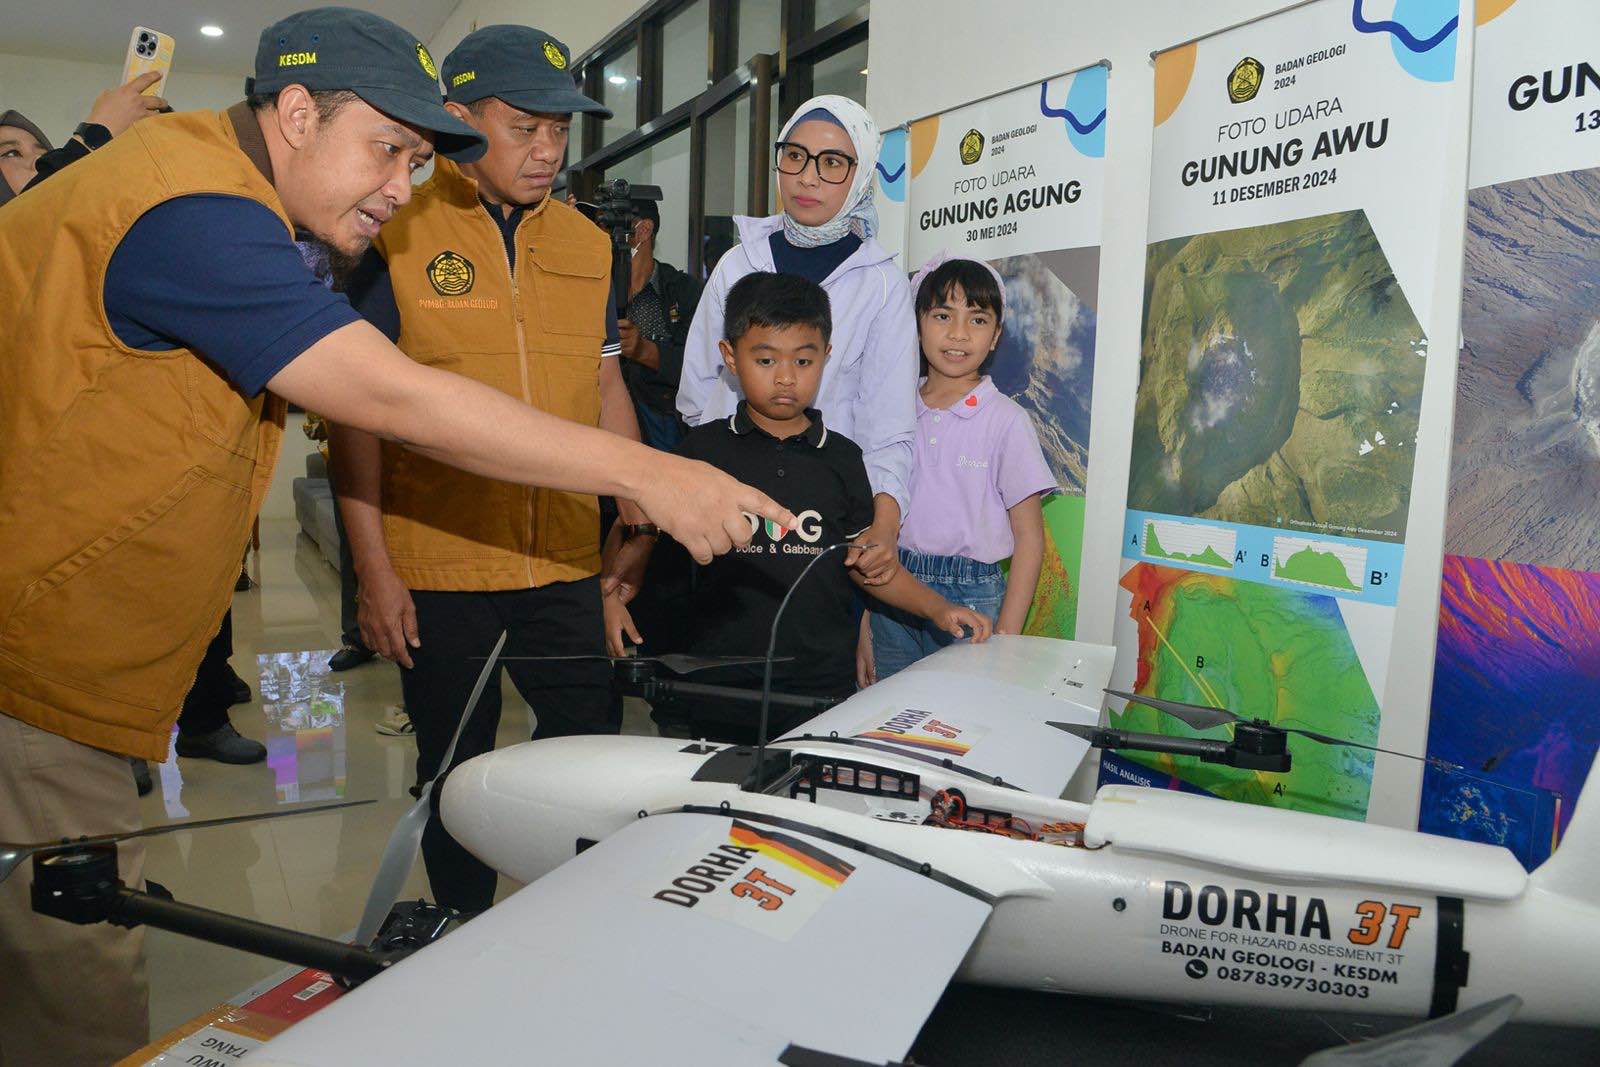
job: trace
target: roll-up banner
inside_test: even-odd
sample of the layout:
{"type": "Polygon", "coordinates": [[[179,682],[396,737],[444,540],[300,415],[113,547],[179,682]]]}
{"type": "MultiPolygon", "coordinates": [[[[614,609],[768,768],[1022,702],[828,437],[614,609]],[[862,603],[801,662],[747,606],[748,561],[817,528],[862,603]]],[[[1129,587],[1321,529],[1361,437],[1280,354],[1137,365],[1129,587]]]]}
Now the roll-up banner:
{"type": "Polygon", "coordinates": [[[990,374],[996,386],[1028,410],[1060,490],[1045,499],[1046,551],[1038,589],[1026,626],[1026,633],[1068,638],[1076,634],[1087,456],[1095,350],[1102,214],[1108,66],[1099,64],[911,122],[905,160],[909,169],[906,264],[913,272],[938,251],[987,260],[1004,279],[1006,305],[1002,336],[990,374]]]}
{"type": "Polygon", "coordinates": [[[1430,766],[1424,773],[1419,829],[1507,846],[1530,868],[1548,857],[1571,815],[1600,738],[1600,6],[1592,0],[1478,0],[1462,323],[1443,578],[1427,753],[1466,768],[1470,776],[1430,766]]]}
{"type": "MultiPolygon", "coordinates": [[[[1439,196],[1462,23],[1459,0],[1317,0],[1155,55],[1155,105],[1144,309],[1117,628],[1118,680],[1142,694],[1206,705],[1367,745],[1377,742],[1414,477],[1423,384],[1429,363],[1453,357],[1456,307],[1434,306],[1444,210],[1439,196]]],[[[1259,774],[1178,757],[1105,758],[1100,780],[1186,788],[1234,799],[1357,819],[1366,817],[1373,770],[1372,752],[1295,738],[1288,774],[1259,774]]],[[[1172,717],[1131,704],[1111,718],[1122,729],[1192,735],[1172,717]]]]}

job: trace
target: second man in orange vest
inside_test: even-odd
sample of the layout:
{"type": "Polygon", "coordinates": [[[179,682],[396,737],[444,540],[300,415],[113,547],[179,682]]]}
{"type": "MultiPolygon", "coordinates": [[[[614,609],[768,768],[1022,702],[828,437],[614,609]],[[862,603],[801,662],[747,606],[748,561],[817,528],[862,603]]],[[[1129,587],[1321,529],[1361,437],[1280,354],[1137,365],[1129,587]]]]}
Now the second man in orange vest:
{"type": "MultiPolygon", "coordinates": [[[[611,113],[576,90],[564,44],[528,26],[497,25],[471,33],[442,63],[449,110],[487,136],[488,151],[471,165],[438,159],[433,176],[383,230],[350,288],[352,303],[414,360],[475,379],[552,414],[638,440],[636,419],[619,367],[616,316],[609,303],[611,254],[605,234],[549,191],[563,163],[572,112],[611,113]]],[[[595,496],[525,487],[469,474],[343,428],[333,429],[331,462],[361,590],[359,616],[364,643],[400,665],[406,709],[416,729],[419,782],[435,776],[485,657],[502,630],[509,631],[506,655],[603,654],[598,503],[595,496]]],[[[534,737],[619,731],[621,715],[604,663],[553,666],[511,663],[509,673],[538,718],[534,737]]],[[[440,903],[470,912],[493,902],[495,874],[453,841],[435,815],[424,835],[423,852],[433,893],[440,903]]],[[[456,751],[456,763],[492,748],[500,713],[499,685],[490,684],[456,751]]],[[[624,523],[644,521],[631,502],[620,502],[624,523]]]]}

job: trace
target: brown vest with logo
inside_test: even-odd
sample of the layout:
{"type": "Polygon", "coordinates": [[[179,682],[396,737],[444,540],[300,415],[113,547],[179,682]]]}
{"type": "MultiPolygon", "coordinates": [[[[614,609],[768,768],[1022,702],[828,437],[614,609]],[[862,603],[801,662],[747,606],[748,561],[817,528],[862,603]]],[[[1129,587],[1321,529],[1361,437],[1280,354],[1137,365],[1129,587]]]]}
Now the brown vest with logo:
{"type": "MultiPolygon", "coordinates": [[[[402,325],[398,346],[419,363],[464,375],[549,413],[590,426],[598,425],[600,352],[603,341],[611,258],[607,237],[572,207],[550,198],[525,212],[516,231],[516,269],[509,270],[501,230],[478,199],[477,184],[448,160],[436,157],[435,173],[383,229],[376,243],[387,264],[402,325]]],[[[589,577],[599,570],[599,504],[594,496],[531,488],[472,475],[386,442],[383,447],[382,498],[386,544],[397,574],[411,588],[444,591],[485,591],[523,589],[589,577]]]]}
{"type": "MultiPolygon", "coordinates": [[[[118,242],[140,216],[162,201],[187,194],[222,193],[259,201],[291,226],[267,176],[242,150],[228,113],[192,112],[145,119],[101,150],[0,209],[0,291],[11,320],[0,334],[0,712],[86,745],[154,759],[165,758],[170,731],[205,650],[230,602],[250,524],[266,491],[281,434],[284,405],[266,394],[247,399],[191,350],[139,352],[122,345],[109,326],[102,296],[106,268],[118,242]]],[[[227,234],[216,234],[219,255],[226,255],[227,234]]]]}

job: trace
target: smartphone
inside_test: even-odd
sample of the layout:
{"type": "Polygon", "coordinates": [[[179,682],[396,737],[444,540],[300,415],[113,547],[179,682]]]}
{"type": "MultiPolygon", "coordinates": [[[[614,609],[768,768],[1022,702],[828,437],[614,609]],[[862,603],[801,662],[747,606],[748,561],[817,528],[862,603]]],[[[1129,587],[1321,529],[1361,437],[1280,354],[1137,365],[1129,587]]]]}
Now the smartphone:
{"type": "Polygon", "coordinates": [[[145,95],[163,95],[168,75],[171,68],[175,40],[170,36],[144,26],[136,26],[132,32],[121,84],[125,84],[133,78],[151,71],[158,71],[162,77],[144,90],[145,95]]]}

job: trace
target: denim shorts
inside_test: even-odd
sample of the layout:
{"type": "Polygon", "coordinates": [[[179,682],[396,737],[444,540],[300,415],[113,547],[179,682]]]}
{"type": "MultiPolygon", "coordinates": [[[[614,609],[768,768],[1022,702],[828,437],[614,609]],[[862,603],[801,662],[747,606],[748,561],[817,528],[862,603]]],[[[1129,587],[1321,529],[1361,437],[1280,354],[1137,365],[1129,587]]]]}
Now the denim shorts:
{"type": "MultiPolygon", "coordinates": [[[[984,563],[964,557],[923,554],[900,547],[898,560],[908,572],[951,603],[965,606],[997,622],[1005,593],[1006,577],[998,563],[984,563]]],[[[871,629],[876,676],[882,680],[937,650],[959,640],[929,621],[875,601],[871,605],[871,629]]]]}

